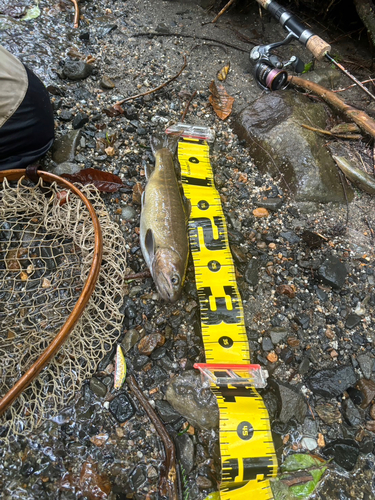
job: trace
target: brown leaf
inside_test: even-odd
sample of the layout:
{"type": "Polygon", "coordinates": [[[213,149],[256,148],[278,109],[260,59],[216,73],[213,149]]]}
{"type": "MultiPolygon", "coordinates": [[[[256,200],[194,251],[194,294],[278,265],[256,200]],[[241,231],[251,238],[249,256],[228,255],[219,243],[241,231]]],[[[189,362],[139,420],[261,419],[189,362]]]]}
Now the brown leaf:
{"type": "Polygon", "coordinates": [[[230,64],[229,62],[220,70],[219,71],[217,75],[218,80],[223,81],[225,81],[226,78],[230,69],[230,64]]]}
{"type": "Polygon", "coordinates": [[[123,185],[121,178],[114,174],[91,168],[86,168],[75,174],[62,174],[62,177],[73,183],[79,183],[83,185],[92,184],[101,192],[115,192],[119,190],[123,185]]]}
{"type": "Polygon", "coordinates": [[[121,105],[117,104],[115,104],[115,105],[105,109],[103,109],[103,111],[106,115],[110,117],[114,117],[119,115],[124,114],[124,110],[121,105]]]}
{"type": "Polygon", "coordinates": [[[216,85],[214,80],[212,81],[209,87],[210,92],[211,91],[212,95],[210,95],[209,100],[215,112],[220,119],[224,120],[231,114],[234,98],[230,96],[222,85],[216,85]]]}
{"type": "Polygon", "coordinates": [[[288,296],[290,298],[295,298],[296,293],[296,289],[295,285],[291,285],[281,284],[283,285],[279,285],[276,289],[277,293],[288,296]]]}
{"type": "Polygon", "coordinates": [[[93,462],[91,458],[88,461],[84,462],[80,473],[79,484],[82,494],[90,500],[97,500],[106,499],[111,491],[111,485],[106,475],[104,474],[100,474],[98,468],[98,464],[93,462]]]}

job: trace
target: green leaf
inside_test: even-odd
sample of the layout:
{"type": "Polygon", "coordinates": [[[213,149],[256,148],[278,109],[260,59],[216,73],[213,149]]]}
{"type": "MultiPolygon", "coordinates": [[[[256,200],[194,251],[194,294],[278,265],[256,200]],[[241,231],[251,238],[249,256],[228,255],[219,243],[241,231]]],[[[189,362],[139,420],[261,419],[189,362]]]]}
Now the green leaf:
{"type": "Polygon", "coordinates": [[[307,454],[292,454],[294,455],[289,455],[281,466],[282,472],[286,471],[288,472],[300,470],[307,469],[311,467],[321,466],[326,463],[311,455],[307,454]]]}
{"type": "Polygon", "coordinates": [[[306,64],[305,63],[304,69],[302,73],[303,74],[304,74],[308,72],[312,69],[313,65],[313,61],[310,62],[306,64]]]}
{"type": "Polygon", "coordinates": [[[322,476],[327,468],[328,467],[321,467],[323,468],[310,470],[309,473],[313,476],[313,480],[310,481],[304,484],[291,486],[289,489],[295,499],[307,499],[314,491],[322,476]]]}
{"type": "Polygon", "coordinates": [[[31,7],[26,10],[26,13],[22,18],[23,21],[28,21],[36,18],[40,16],[41,12],[38,5],[38,0],[36,4],[37,5],[35,5],[31,7]]]}

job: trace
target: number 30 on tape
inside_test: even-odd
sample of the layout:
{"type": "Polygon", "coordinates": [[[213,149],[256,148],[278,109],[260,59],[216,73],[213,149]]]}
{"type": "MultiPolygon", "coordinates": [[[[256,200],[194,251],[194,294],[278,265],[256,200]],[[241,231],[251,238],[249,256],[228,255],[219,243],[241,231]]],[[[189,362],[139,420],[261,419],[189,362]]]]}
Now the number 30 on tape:
{"type": "Polygon", "coordinates": [[[265,387],[267,374],[259,365],[251,365],[249,348],[244,321],[242,302],[237,286],[233,262],[229,246],[226,225],[219,194],[215,188],[207,141],[212,141],[215,137],[209,128],[178,124],[167,129],[166,133],[180,136],[178,151],[184,195],[190,200],[192,208],[189,224],[190,245],[194,262],[196,283],[200,305],[202,330],[206,359],[206,364],[195,365],[210,382],[212,391],[216,394],[220,415],[220,445],[222,468],[222,479],[219,496],[223,500],[269,500],[273,498],[269,478],[277,475],[277,462],[272,439],[268,414],[263,401],[256,390],[257,387],[265,387]]]}

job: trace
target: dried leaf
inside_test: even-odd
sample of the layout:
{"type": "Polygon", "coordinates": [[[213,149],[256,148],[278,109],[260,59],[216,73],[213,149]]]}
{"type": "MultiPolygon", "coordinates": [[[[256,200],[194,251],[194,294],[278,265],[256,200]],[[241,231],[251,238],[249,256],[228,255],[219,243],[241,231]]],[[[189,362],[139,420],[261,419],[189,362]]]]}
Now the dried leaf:
{"type": "Polygon", "coordinates": [[[115,104],[115,105],[105,109],[103,109],[103,111],[106,115],[110,117],[114,117],[119,115],[124,114],[124,110],[120,104],[115,104]]]}
{"type": "Polygon", "coordinates": [[[220,119],[224,120],[231,114],[234,98],[230,96],[222,85],[216,85],[214,81],[212,81],[209,87],[212,95],[210,95],[209,100],[215,112],[220,119]]]}
{"type": "Polygon", "coordinates": [[[62,174],[62,177],[73,183],[79,183],[83,185],[92,184],[101,192],[115,192],[119,190],[123,185],[121,178],[116,175],[110,173],[95,169],[91,168],[86,168],[75,174],[62,174]]]}
{"type": "Polygon", "coordinates": [[[114,156],[115,154],[115,150],[112,146],[108,146],[110,147],[105,148],[105,153],[109,156],[114,156]]]}
{"type": "Polygon", "coordinates": [[[225,81],[226,78],[230,69],[230,64],[229,62],[220,70],[219,71],[217,75],[218,80],[223,81],[225,81]]]}
{"type": "Polygon", "coordinates": [[[295,298],[296,293],[296,289],[295,285],[291,285],[281,284],[283,285],[279,285],[276,289],[277,293],[288,296],[290,298],[295,298]]]}

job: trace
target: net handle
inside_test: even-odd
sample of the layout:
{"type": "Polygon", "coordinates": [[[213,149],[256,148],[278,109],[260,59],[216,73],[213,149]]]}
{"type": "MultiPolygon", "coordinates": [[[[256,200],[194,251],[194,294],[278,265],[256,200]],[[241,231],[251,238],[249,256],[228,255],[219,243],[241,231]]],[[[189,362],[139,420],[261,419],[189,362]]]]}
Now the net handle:
{"type": "MultiPolygon", "coordinates": [[[[86,206],[90,214],[94,229],[94,254],[92,263],[84,286],[75,306],[57,335],[33,365],[27,371],[3,397],[0,401],[0,415],[12,404],[39,374],[42,370],[55,355],[62,345],[67,339],[73,328],[82,314],[88,302],[95,287],[101,265],[103,248],[102,239],[102,234],[99,221],[94,209],[90,202],[82,192],[75,186],[65,179],[54,174],[38,170],[36,174],[49,184],[55,182],[61,187],[68,189],[78,196],[86,206]]],[[[27,174],[25,169],[15,169],[11,170],[0,171],[0,182],[3,182],[4,178],[10,181],[17,181],[27,174]]]]}

